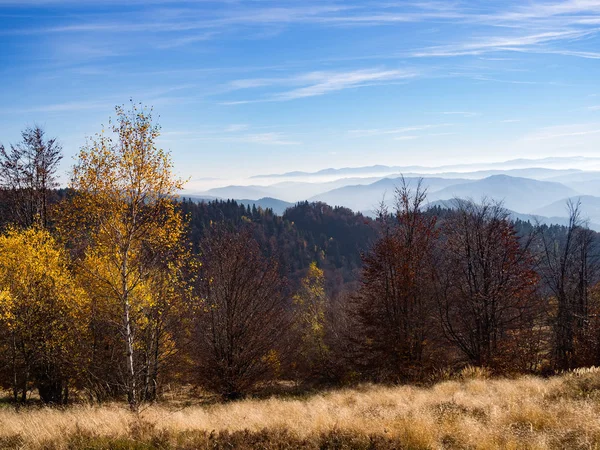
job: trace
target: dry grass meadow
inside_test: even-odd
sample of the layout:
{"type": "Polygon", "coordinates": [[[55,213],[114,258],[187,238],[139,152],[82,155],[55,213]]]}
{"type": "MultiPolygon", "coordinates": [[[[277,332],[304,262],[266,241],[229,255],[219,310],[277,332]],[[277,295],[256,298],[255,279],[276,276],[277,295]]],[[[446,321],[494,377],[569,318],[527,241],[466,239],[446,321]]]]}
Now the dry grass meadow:
{"type": "Polygon", "coordinates": [[[161,449],[290,448],[317,449],[329,448],[474,449],[591,449],[600,448],[600,371],[589,369],[551,378],[523,377],[512,379],[488,379],[476,373],[422,388],[410,386],[389,387],[366,385],[351,389],[343,389],[302,397],[251,399],[222,404],[184,406],[179,403],[167,402],[147,407],[136,416],[119,404],[98,406],[82,405],[61,409],[33,407],[17,410],[8,406],[0,410],[0,448],[31,449],[161,449]]]}

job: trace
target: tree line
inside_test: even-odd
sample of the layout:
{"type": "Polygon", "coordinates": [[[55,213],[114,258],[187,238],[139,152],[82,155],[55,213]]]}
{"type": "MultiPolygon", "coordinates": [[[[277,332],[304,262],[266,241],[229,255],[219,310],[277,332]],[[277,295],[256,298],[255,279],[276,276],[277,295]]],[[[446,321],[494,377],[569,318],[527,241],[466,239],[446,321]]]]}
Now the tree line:
{"type": "Polygon", "coordinates": [[[577,204],[571,203],[569,226],[550,226],[512,220],[499,203],[456,200],[455,209],[426,208],[426,190],[403,182],[397,187],[395,207],[391,212],[382,207],[376,220],[320,203],[300,203],[280,217],[267,210],[239,205],[233,201],[200,203],[176,198],[185,181],[176,178],[170,155],[155,144],[160,132],[149,110],[133,103],[129,109],[117,107],[114,121],[81,148],[67,189],[58,189],[57,174],[63,152],[56,138],[48,139],[40,126],[25,129],[20,144],[0,148],[0,171],[3,232],[0,238],[0,384],[10,390],[12,401],[24,404],[35,390],[44,403],[65,404],[77,397],[99,402],[122,398],[136,411],[142,403],[156,401],[169,385],[194,385],[231,400],[290,380],[301,386],[343,384],[366,380],[385,382],[421,382],[468,365],[485,367],[496,373],[547,373],[600,363],[600,297],[598,287],[598,235],[586,227],[577,204]]]}

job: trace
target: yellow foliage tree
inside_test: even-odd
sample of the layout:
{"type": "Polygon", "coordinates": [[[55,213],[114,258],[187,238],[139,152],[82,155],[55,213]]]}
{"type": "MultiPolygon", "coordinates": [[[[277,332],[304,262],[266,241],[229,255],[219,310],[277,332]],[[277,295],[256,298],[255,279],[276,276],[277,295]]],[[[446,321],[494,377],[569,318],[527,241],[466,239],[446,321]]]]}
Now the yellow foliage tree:
{"type": "Polygon", "coordinates": [[[0,283],[2,290],[0,297],[0,320],[2,327],[2,338],[3,354],[11,371],[11,381],[14,399],[24,401],[31,382],[38,389],[41,399],[48,403],[67,403],[69,380],[76,375],[80,343],[85,336],[88,304],[84,291],[78,287],[69,269],[68,255],[46,230],[36,227],[21,231],[12,228],[0,237],[0,283]]]}
{"type": "Polygon", "coordinates": [[[154,323],[171,302],[166,300],[171,294],[156,286],[165,287],[164,281],[158,281],[165,272],[171,273],[169,280],[172,281],[180,267],[177,261],[181,261],[181,246],[184,229],[183,218],[176,208],[174,200],[183,183],[174,176],[169,153],[157,147],[155,142],[159,135],[159,127],[152,123],[152,112],[133,104],[128,112],[122,107],[116,107],[116,122],[109,122],[109,133],[98,134],[80,151],[78,162],[74,168],[70,186],[75,194],[63,217],[63,231],[86,245],[80,244],[78,262],[82,274],[86,279],[99,310],[110,314],[118,312],[118,317],[111,317],[123,339],[124,359],[122,383],[132,410],[136,410],[142,397],[141,383],[146,379],[149,363],[144,356],[144,343],[136,340],[137,336],[143,336],[147,327],[154,323]]]}
{"type": "Polygon", "coordinates": [[[302,338],[302,354],[312,372],[316,372],[320,375],[325,375],[328,356],[330,351],[325,341],[327,296],[325,291],[323,270],[318,267],[316,262],[311,262],[307,274],[302,280],[298,291],[293,298],[296,309],[297,322],[302,338]]]}

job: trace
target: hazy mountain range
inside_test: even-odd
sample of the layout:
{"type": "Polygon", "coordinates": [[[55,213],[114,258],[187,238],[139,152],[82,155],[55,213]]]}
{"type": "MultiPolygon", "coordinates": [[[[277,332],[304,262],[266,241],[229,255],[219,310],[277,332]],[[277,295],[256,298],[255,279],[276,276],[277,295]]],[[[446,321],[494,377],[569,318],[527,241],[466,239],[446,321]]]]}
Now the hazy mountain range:
{"type": "Polygon", "coordinates": [[[378,165],[348,168],[329,168],[313,172],[296,171],[279,174],[264,174],[250,177],[254,179],[269,178],[291,178],[313,176],[335,176],[339,177],[354,176],[365,176],[369,174],[415,173],[458,172],[497,170],[540,168],[560,169],[565,168],[581,169],[593,167],[600,171],[600,157],[579,157],[552,157],[540,159],[518,159],[501,162],[481,163],[447,165],[434,167],[414,165],[410,166],[394,166],[378,165]]]}
{"type": "Polygon", "coordinates": [[[190,193],[184,196],[199,199],[234,199],[246,204],[272,208],[276,213],[281,213],[290,205],[299,201],[321,201],[333,206],[342,206],[371,215],[382,202],[392,206],[394,199],[394,191],[403,179],[413,188],[420,178],[427,191],[429,202],[437,202],[460,198],[478,201],[484,198],[502,201],[505,207],[522,219],[541,215],[544,222],[563,223],[567,214],[566,199],[581,200],[582,212],[593,228],[600,229],[600,202],[600,158],[548,158],[541,160],[518,160],[482,165],[460,165],[437,167],[407,166],[374,166],[338,169],[327,169],[311,173],[305,172],[294,172],[253,177],[245,184],[220,186],[201,192],[190,193]]]}

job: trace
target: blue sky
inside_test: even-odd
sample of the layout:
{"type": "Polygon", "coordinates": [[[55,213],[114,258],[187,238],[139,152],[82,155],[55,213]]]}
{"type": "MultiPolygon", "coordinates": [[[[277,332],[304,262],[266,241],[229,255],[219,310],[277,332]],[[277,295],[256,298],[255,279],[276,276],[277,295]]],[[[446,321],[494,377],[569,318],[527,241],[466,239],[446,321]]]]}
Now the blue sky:
{"type": "Polygon", "coordinates": [[[206,177],[235,178],[260,173],[378,164],[402,165],[417,164],[431,165],[553,156],[597,155],[600,150],[600,0],[533,1],[405,1],[251,0],[247,1],[171,0],[0,0],[0,143],[17,142],[22,127],[38,122],[64,143],[66,172],[79,147],[113,115],[114,105],[135,101],[154,106],[163,130],[160,145],[171,150],[179,173],[193,181],[206,177]]]}

